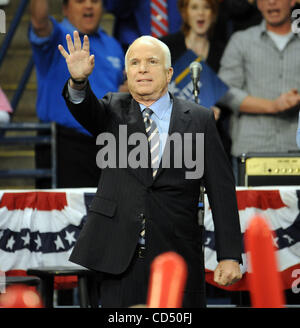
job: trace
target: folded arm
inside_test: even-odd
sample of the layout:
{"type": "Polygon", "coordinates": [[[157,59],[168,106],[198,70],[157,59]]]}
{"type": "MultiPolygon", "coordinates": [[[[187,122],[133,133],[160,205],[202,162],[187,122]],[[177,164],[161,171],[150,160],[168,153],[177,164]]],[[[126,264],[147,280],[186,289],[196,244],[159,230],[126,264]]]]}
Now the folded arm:
{"type": "Polygon", "coordinates": [[[246,86],[248,82],[247,79],[247,71],[251,67],[245,67],[245,48],[243,39],[238,31],[231,39],[226,48],[221,61],[221,65],[219,75],[222,80],[229,85],[230,89],[221,101],[236,113],[243,112],[241,113],[260,114],[276,114],[290,109],[300,103],[300,95],[297,89],[292,89],[279,95],[276,99],[270,99],[262,97],[257,97],[248,93],[246,86]]]}
{"type": "Polygon", "coordinates": [[[269,99],[259,98],[251,96],[247,96],[242,102],[240,106],[240,112],[250,113],[257,114],[274,114],[282,112],[288,110],[293,107],[300,103],[300,95],[296,89],[291,89],[289,92],[283,93],[275,99],[269,99]]]}

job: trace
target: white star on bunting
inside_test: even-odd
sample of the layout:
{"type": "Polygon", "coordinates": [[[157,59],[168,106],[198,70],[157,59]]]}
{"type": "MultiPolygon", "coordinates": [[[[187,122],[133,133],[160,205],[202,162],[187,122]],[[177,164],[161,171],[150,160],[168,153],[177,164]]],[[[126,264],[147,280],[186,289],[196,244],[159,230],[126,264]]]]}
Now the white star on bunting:
{"type": "Polygon", "coordinates": [[[23,238],[24,244],[23,246],[31,244],[30,243],[30,236],[29,232],[27,232],[26,236],[21,237],[22,240],[23,238]]]}
{"type": "Polygon", "coordinates": [[[59,250],[60,248],[64,249],[65,248],[63,243],[60,237],[59,236],[58,234],[57,237],[57,238],[54,242],[56,246],[56,250],[59,250]]]}
{"type": "Polygon", "coordinates": [[[41,249],[41,239],[39,235],[37,235],[37,239],[36,239],[33,241],[37,244],[36,249],[37,251],[40,247],[41,249]]]}
{"type": "Polygon", "coordinates": [[[12,251],[13,247],[13,246],[15,242],[15,241],[13,236],[11,236],[8,241],[6,247],[7,249],[11,249],[12,251]]]}
{"type": "Polygon", "coordinates": [[[70,246],[74,241],[75,243],[76,239],[74,237],[75,231],[71,232],[66,231],[65,241],[66,240],[67,240],[70,246]]]}

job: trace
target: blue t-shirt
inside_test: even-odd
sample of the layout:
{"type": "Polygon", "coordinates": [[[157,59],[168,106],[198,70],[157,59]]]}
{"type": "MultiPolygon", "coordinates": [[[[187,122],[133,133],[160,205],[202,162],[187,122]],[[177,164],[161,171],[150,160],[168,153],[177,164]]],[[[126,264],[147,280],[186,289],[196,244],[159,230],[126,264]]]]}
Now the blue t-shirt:
{"type": "MultiPolygon", "coordinates": [[[[70,76],[64,57],[60,53],[57,46],[61,43],[67,51],[66,34],[73,36],[74,28],[66,18],[59,24],[52,16],[53,30],[50,36],[46,37],[39,37],[35,34],[32,26],[30,26],[29,33],[29,39],[32,45],[38,83],[37,114],[40,120],[44,122],[49,122],[54,121],[59,124],[66,127],[73,128],[82,133],[89,134],[73,117],[69,111],[62,96],[62,91],[65,83],[70,76]]],[[[124,57],[123,51],[119,43],[112,37],[106,34],[100,27],[97,32],[89,36],[90,44],[90,53],[95,55],[95,67],[92,73],[89,77],[90,84],[95,94],[98,98],[102,98],[107,92],[117,92],[119,86],[123,81],[124,57]]],[[[80,39],[83,41],[83,34],[80,39]]]]}

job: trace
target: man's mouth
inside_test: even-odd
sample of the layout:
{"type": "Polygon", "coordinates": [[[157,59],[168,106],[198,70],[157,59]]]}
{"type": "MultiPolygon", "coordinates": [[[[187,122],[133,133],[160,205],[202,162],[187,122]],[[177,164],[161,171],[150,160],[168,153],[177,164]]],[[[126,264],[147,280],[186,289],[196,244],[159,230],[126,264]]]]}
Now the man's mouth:
{"type": "Polygon", "coordinates": [[[140,83],[146,82],[150,82],[153,80],[149,79],[138,79],[137,82],[142,82],[140,83]]]}
{"type": "Polygon", "coordinates": [[[276,16],[280,14],[280,10],[278,9],[271,9],[267,11],[270,16],[276,16]]]}
{"type": "Polygon", "coordinates": [[[85,18],[93,18],[94,16],[94,14],[92,13],[84,13],[83,16],[85,18]]]}

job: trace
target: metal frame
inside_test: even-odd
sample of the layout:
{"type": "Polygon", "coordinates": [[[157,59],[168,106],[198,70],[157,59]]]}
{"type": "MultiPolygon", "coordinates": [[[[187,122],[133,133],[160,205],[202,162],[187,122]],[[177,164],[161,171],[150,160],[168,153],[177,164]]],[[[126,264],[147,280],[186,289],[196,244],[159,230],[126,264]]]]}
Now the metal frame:
{"type": "Polygon", "coordinates": [[[56,149],[56,126],[55,121],[51,123],[16,123],[0,124],[0,131],[4,132],[0,137],[0,145],[25,145],[27,146],[39,144],[50,144],[51,148],[51,168],[47,169],[35,169],[31,170],[27,169],[11,170],[10,169],[4,170],[0,170],[0,178],[14,178],[18,177],[25,178],[51,177],[51,188],[56,188],[57,186],[56,149]],[[19,136],[9,137],[5,136],[5,131],[46,131],[49,130],[49,136],[19,136]]]}

